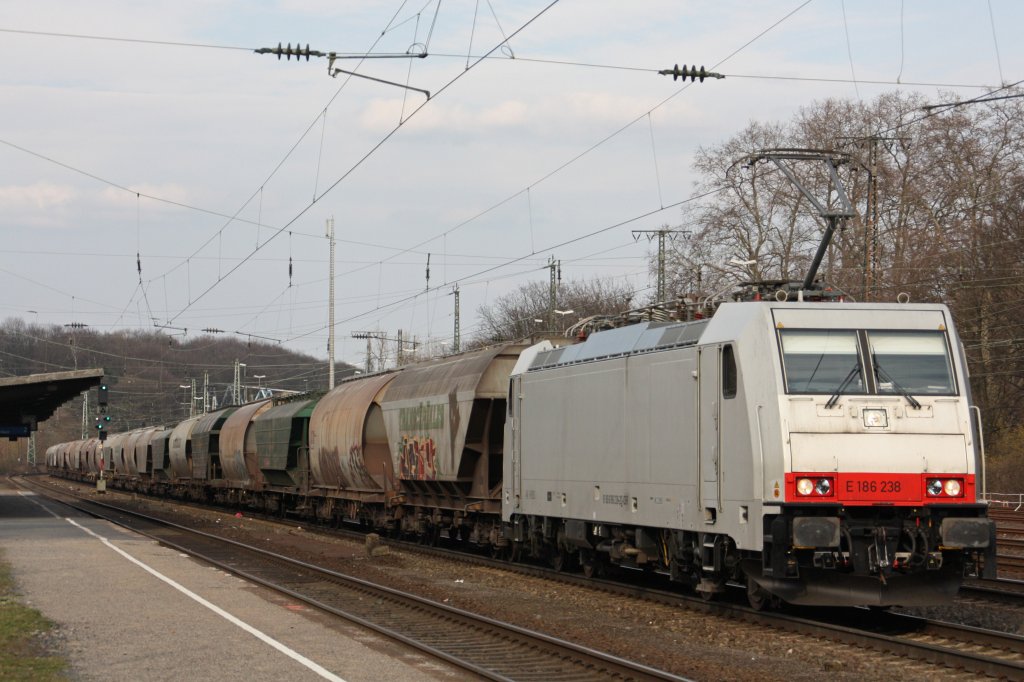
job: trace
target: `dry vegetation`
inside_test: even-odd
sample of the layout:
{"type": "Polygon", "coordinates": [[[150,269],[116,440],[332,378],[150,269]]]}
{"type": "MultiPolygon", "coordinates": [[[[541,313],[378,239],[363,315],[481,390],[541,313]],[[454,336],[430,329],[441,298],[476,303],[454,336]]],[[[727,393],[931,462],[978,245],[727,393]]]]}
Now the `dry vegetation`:
{"type": "MultiPolygon", "coordinates": [[[[129,330],[114,332],[97,332],[90,329],[68,329],[58,326],[29,325],[14,317],[0,324],[0,377],[91,368],[104,368],[110,388],[110,413],[113,417],[112,430],[121,431],[148,425],[175,423],[188,416],[188,402],[192,400],[191,383],[195,380],[198,395],[202,394],[204,380],[208,380],[210,399],[222,404],[233,381],[236,361],[246,364],[241,384],[249,387],[249,397],[255,397],[256,375],[263,375],[260,386],[295,391],[321,391],[327,387],[327,362],[287,350],[277,345],[208,335],[176,337],[149,330],[129,330]]],[[[66,404],[39,428],[36,445],[40,460],[48,445],[82,437],[82,398],[66,404]]],[[[11,443],[0,441],[0,471],[16,469],[26,461],[27,440],[11,443]]],[[[343,364],[335,370],[340,377],[354,368],[343,364]]],[[[95,411],[90,405],[89,418],[95,411]]]]}

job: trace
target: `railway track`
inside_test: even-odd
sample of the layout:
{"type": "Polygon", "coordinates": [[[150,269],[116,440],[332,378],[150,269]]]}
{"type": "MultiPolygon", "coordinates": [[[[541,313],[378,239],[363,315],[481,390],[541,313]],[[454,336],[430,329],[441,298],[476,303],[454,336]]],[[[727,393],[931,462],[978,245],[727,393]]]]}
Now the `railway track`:
{"type": "Polygon", "coordinates": [[[998,552],[997,559],[1000,576],[1018,579],[1024,579],[1024,510],[994,507],[989,509],[989,516],[996,522],[998,545],[998,552]]]}
{"type": "Polygon", "coordinates": [[[116,506],[34,485],[27,486],[80,511],[110,521],[232,573],[415,648],[482,677],[495,680],[634,680],[640,682],[659,680],[681,681],[685,678],[587,648],[537,632],[522,628],[309,564],[245,544],[192,529],[116,506]]]}
{"type": "MultiPolygon", "coordinates": [[[[632,585],[623,582],[588,579],[581,575],[561,573],[545,567],[511,563],[440,547],[389,541],[406,549],[459,561],[500,568],[521,574],[538,576],[589,589],[597,589],[612,595],[631,597],[674,607],[681,607],[794,633],[962,670],[977,674],[1009,679],[1024,679],[1024,637],[894,613],[882,613],[861,609],[792,609],[786,613],[761,613],[735,603],[706,601],[673,591],[654,589],[648,583],[632,585]]],[[[995,590],[999,600],[1017,604],[1024,599],[1022,585],[1013,581],[972,581],[964,589],[981,598],[992,598],[995,590]],[[1018,596],[1005,596],[1006,592],[1015,592],[1018,596]]]]}
{"type": "Polygon", "coordinates": [[[960,597],[1002,603],[1024,608],[1024,581],[1003,578],[995,580],[966,580],[960,590],[960,597]]]}

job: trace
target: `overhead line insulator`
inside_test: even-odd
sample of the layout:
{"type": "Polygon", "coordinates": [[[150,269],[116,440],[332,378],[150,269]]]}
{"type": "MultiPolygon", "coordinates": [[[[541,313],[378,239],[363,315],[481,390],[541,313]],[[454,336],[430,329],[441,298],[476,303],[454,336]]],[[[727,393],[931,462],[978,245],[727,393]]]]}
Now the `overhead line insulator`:
{"type": "Polygon", "coordinates": [[[308,42],[304,49],[299,42],[293,47],[289,42],[285,47],[279,42],[278,47],[260,48],[253,51],[258,54],[272,54],[277,56],[279,61],[283,55],[290,61],[291,57],[295,55],[296,61],[300,61],[301,57],[305,57],[308,63],[310,56],[319,57],[324,57],[328,54],[317,50],[311,50],[308,42]]]}
{"type": "Polygon", "coordinates": [[[658,72],[661,75],[672,75],[674,80],[681,78],[684,82],[688,77],[692,82],[698,80],[702,82],[707,78],[724,79],[725,75],[715,72],[707,71],[703,65],[698,69],[696,65],[691,65],[688,70],[686,63],[681,67],[677,64],[671,69],[665,69],[658,72]]]}

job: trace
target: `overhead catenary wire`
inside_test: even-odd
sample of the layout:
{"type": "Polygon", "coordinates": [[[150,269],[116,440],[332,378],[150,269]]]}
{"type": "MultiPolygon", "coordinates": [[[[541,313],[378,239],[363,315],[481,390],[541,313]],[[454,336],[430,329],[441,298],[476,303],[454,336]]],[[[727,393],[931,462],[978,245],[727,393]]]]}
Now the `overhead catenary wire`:
{"type": "MultiPolygon", "coordinates": [[[[651,112],[663,106],[690,87],[692,83],[684,85],[650,109],[562,164],[542,177],[542,178],[484,210],[467,220],[463,221],[440,235],[445,237],[471,222],[505,204],[527,191],[532,187],[551,177],[631,127],[651,112]]],[[[808,5],[812,0],[805,1],[749,40],[712,66],[712,70],[724,63],[808,5]]],[[[643,215],[640,218],[655,214],[663,210],[686,203],[695,198],[690,198],[661,208],[643,215]]],[[[381,306],[362,314],[337,322],[341,324],[358,319],[364,315],[372,314],[380,311],[381,306]]],[[[629,224],[638,217],[613,226],[599,230],[586,236],[592,236],[622,225],[629,224]]],[[[435,240],[439,236],[435,236],[413,245],[409,250],[418,248],[435,240]]],[[[324,326],[311,332],[287,339],[283,342],[294,341],[324,329],[324,326]]],[[[510,263],[518,262],[527,256],[511,259],[510,263]]],[[[399,303],[416,298],[413,296],[394,303],[399,303]]],[[[723,188],[700,196],[706,196],[723,190],[723,188]]],[[[575,243],[579,238],[564,242],[568,244],[575,243]]],[[[502,266],[496,266],[482,272],[488,272],[502,266]]],[[[558,244],[549,248],[558,248],[558,244]]],[[[344,179],[344,175],[338,182],[344,179]]],[[[488,56],[484,55],[481,60],[488,56]]]]}
{"type": "MultiPolygon", "coordinates": [[[[259,229],[258,222],[257,224],[257,229],[259,229]]],[[[650,118],[650,116],[648,113],[648,118],[650,118]]],[[[196,259],[198,262],[198,257],[196,259]]],[[[147,267],[149,267],[148,265],[147,267]]]]}
{"type": "MultiPolygon", "coordinates": [[[[190,288],[190,277],[188,282],[189,288],[188,296],[187,296],[189,304],[185,307],[189,307],[195,303],[198,300],[204,296],[206,292],[203,293],[199,296],[194,299],[195,298],[191,297],[190,288]]],[[[186,268],[188,267],[190,259],[190,257],[188,258],[186,258],[184,262],[186,268]]],[[[165,296],[166,294],[166,274],[173,270],[173,267],[171,271],[170,269],[167,273],[164,274],[165,290],[165,296]]],[[[488,55],[483,55],[485,56],[480,58],[483,58],[490,56],[488,55]]],[[[507,36],[504,42],[507,42],[508,40],[507,36]]],[[[276,233],[280,233],[280,228],[278,232],[274,232],[276,236],[276,233]]],[[[242,262],[245,262],[248,258],[242,260],[242,262]]],[[[199,249],[201,250],[205,247],[205,245],[199,249]]],[[[224,278],[222,277],[227,275],[222,275],[220,279],[222,279],[224,278]]],[[[237,216],[232,216],[232,220],[235,217],[237,216]]],[[[199,254],[199,250],[195,253],[199,254]]],[[[232,270],[233,272],[233,269],[237,269],[236,268],[232,268],[232,270]]],[[[805,5],[808,3],[804,3],[805,5]]],[[[446,238],[446,234],[445,232],[445,236],[446,238]]],[[[549,175],[550,176],[545,176],[547,177],[551,176],[549,175]]],[[[230,274],[230,272],[227,273],[230,274]]],[[[207,244],[209,243],[208,241],[207,244]]],[[[542,179],[544,179],[543,177],[542,179]]],[[[450,231],[452,231],[451,229],[450,231]]],[[[267,241],[269,241],[268,239],[267,241]]],[[[179,313],[180,315],[180,312],[179,313]]]]}
{"type": "MultiPolygon", "coordinates": [[[[274,232],[264,243],[261,248],[270,242],[283,231],[304,215],[321,199],[347,178],[390,139],[413,117],[431,102],[457,82],[469,71],[467,70],[458,74],[448,81],[428,100],[412,111],[405,121],[395,126],[379,141],[374,145],[345,172],[310,203],[304,207],[284,225],[274,232]]],[[[219,284],[220,279],[202,292],[194,300],[190,295],[189,303],[173,316],[169,318],[168,323],[172,322],[191,307],[193,303],[203,298],[219,284]]],[[[514,32],[514,36],[529,26],[556,4],[560,0],[553,0],[514,32]]],[[[254,254],[259,250],[255,248],[250,254],[226,274],[231,275],[254,254]]],[[[501,45],[494,46],[491,51],[497,50],[501,45]]],[[[482,61],[482,59],[474,63],[474,66],[482,61]]]]}

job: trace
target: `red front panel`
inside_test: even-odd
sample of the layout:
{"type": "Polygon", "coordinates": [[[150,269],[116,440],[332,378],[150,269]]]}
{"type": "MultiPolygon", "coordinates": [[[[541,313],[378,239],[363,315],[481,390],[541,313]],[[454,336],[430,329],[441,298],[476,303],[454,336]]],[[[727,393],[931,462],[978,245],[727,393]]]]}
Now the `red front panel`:
{"type": "Polygon", "coordinates": [[[884,505],[919,506],[925,504],[975,503],[975,475],[959,474],[884,473],[853,472],[786,473],[786,502],[839,503],[853,506],[884,505]],[[955,479],[961,482],[961,493],[957,496],[944,495],[933,496],[926,493],[927,481],[932,479],[946,480],[955,479]],[[831,482],[829,493],[825,496],[813,491],[811,495],[800,495],[797,490],[797,480],[808,478],[814,481],[824,478],[831,482]]]}

